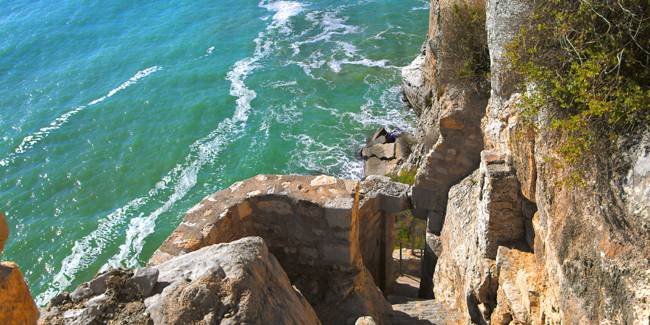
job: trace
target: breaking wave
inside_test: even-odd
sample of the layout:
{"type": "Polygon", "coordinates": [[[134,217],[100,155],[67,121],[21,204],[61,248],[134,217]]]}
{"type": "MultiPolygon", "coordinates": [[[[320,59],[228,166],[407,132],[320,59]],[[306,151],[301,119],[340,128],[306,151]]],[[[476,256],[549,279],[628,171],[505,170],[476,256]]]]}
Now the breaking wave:
{"type": "Polygon", "coordinates": [[[5,158],[0,161],[0,167],[6,166],[12,163],[18,155],[22,154],[33,148],[37,144],[47,137],[50,133],[60,128],[68,122],[70,118],[87,108],[102,102],[146,77],[157,71],[161,70],[162,68],[158,66],[153,66],[142,70],[137,72],[137,73],[117,87],[111,90],[105,95],[91,101],[85,105],[79,106],[63,114],[51,122],[48,126],[40,128],[39,130],[25,137],[14,151],[5,158]]]}

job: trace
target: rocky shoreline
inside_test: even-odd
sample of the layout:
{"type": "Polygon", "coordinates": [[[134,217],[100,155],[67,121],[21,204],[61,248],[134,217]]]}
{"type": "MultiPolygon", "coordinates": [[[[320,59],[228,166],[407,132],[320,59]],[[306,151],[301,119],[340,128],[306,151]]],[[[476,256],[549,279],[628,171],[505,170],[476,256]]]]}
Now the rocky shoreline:
{"type": "MultiPolygon", "coordinates": [[[[588,187],[571,188],[563,184],[570,171],[559,169],[549,162],[562,140],[555,134],[523,122],[514,85],[517,77],[502,60],[506,45],[511,42],[530,7],[525,0],[485,0],[485,27],[490,65],[488,84],[480,86],[454,76],[462,67],[449,17],[462,0],[432,0],[428,35],[421,54],[403,72],[404,95],[418,115],[417,134],[395,137],[380,129],[361,151],[367,176],[360,182],[327,176],[259,175],[209,196],[187,212],[181,223],[153,255],[145,269],[107,271],[69,293],[57,295],[40,314],[41,324],[420,324],[421,319],[395,317],[396,308],[407,314],[418,312],[441,323],[480,324],[648,324],[650,320],[650,137],[648,133],[606,156],[590,160],[588,187]],[[395,215],[406,211],[428,222],[420,277],[419,300],[393,308],[386,298],[394,291],[396,272],[392,257],[395,237],[395,215]],[[398,183],[385,176],[403,171],[416,171],[413,185],[398,183]],[[615,170],[609,168],[613,160],[624,161],[626,168],[615,170]]],[[[0,263],[0,324],[35,324],[40,315],[15,263],[0,263]]],[[[0,215],[0,250],[8,236],[4,219],[0,215]]],[[[539,123],[549,123],[541,113],[539,123]]]]}

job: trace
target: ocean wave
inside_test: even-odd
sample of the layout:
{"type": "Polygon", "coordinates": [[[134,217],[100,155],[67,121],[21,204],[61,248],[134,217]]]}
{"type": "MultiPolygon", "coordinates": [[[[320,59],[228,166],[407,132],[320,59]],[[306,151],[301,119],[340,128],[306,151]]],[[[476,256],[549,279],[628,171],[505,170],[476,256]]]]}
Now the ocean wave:
{"type": "Polygon", "coordinates": [[[6,166],[13,162],[17,156],[26,152],[31,149],[37,144],[47,137],[50,133],[60,128],[69,121],[70,118],[87,108],[102,102],[123,90],[136,83],[141,79],[146,77],[157,71],[161,70],[162,68],[158,66],[153,66],[140,71],[139,71],[129,79],[110,91],[105,95],[91,101],[85,105],[79,106],[63,114],[54,120],[47,126],[40,129],[32,134],[25,137],[14,151],[5,158],[0,161],[0,167],[6,166]]]}
{"type": "Polygon", "coordinates": [[[316,28],[321,31],[317,35],[307,38],[306,40],[293,42],[290,46],[293,50],[293,57],[300,53],[300,47],[303,45],[331,41],[332,37],[339,35],[344,35],[362,32],[362,28],[358,26],[346,24],[348,17],[338,17],[338,11],[332,11],[324,12],[318,11],[314,11],[306,14],[306,19],[313,24],[312,28],[316,28]]]}
{"type": "Polygon", "coordinates": [[[371,87],[364,97],[367,101],[360,108],[360,112],[346,112],[343,115],[361,124],[365,127],[377,127],[382,126],[390,128],[399,128],[405,131],[411,132],[415,131],[412,123],[413,113],[409,110],[404,109],[404,105],[401,101],[401,86],[395,86],[382,91],[375,84],[369,83],[371,87]],[[379,95],[379,104],[374,99],[378,91],[381,91],[379,95]]]}
{"type": "Polygon", "coordinates": [[[111,238],[115,236],[114,230],[119,226],[124,223],[127,215],[147,203],[145,198],[138,198],[130,202],[123,207],[118,209],[99,222],[97,228],[82,239],[75,242],[71,254],[67,256],[63,259],[61,269],[54,276],[47,289],[35,299],[37,304],[41,306],[45,305],[58,293],[71,285],[74,279],[75,274],[84,269],[94,261],[97,255],[100,255],[109,242],[111,238]]]}
{"type": "Polygon", "coordinates": [[[348,59],[340,60],[333,60],[328,62],[328,66],[329,66],[331,70],[337,73],[341,72],[343,65],[357,65],[369,67],[375,67],[386,68],[399,69],[399,67],[394,66],[390,65],[388,60],[372,60],[364,57],[357,60],[346,60],[348,59]]]}
{"type": "Polygon", "coordinates": [[[284,135],[296,141],[297,147],[290,154],[292,158],[290,164],[293,171],[297,168],[309,171],[309,172],[333,175],[344,178],[353,179],[360,179],[363,175],[363,163],[360,159],[356,159],[354,155],[350,155],[350,151],[361,147],[364,139],[348,139],[348,143],[339,143],[331,145],[326,144],[315,139],[305,134],[298,135],[284,135]]]}
{"type": "Polygon", "coordinates": [[[279,29],[282,33],[287,34],[291,32],[291,28],[287,26],[290,18],[299,14],[304,10],[305,5],[299,2],[293,1],[273,1],[263,0],[258,3],[259,6],[275,13],[273,16],[273,21],[269,28],[274,29],[279,29]]]}

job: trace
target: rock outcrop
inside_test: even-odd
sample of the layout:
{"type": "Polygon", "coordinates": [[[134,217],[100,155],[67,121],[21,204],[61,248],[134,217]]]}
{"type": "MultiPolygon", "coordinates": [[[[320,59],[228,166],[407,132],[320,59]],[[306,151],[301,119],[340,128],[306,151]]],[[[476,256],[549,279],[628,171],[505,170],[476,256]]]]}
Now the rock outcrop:
{"type": "Polygon", "coordinates": [[[421,143],[414,151],[415,158],[408,160],[418,165],[418,170],[413,190],[414,215],[427,219],[427,245],[422,265],[421,297],[433,297],[432,279],[437,257],[434,251],[434,247],[443,225],[449,189],[478,167],[480,153],[483,148],[483,140],[481,130],[481,119],[484,115],[489,95],[483,88],[458,77],[458,72],[463,64],[457,59],[465,53],[459,53],[452,36],[455,32],[452,25],[454,8],[462,1],[443,0],[431,2],[431,10],[428,40],[424,43],[424,58],[418,57],[414,63],[403,71],[406,97],[419,114],[418,127],[421,143]]]}
{"type": "Polygon", "coordinates": [[[543,111],[537,118],[537,128],[524,120],[518,104],[521,96],[516,93],[517,76],[504,60],[505,49],[513,39],[531,8],[528,0],[486,0],[486,34],[491,64],[489,101],[472,101],[465,87],[444,76],[458,67],[458,62],[445,54],[445,45],[455,41],[445,30],[447,8],[464,4],[462,0],[432,0],[429,36],[423,53],[404,73],[405,95],[420,115],[421,141],[419,148],[432,148],[415,152],[408,160],[420,167],[413,191],[414,212],[428,217],[427,251],[432,258],[424,262],[422,273],[424,285],[435,268],[434,285],[436,299],[463,314],[463,322],[505,324],[560,324],[609,323],[646,324],[650,318],[650,217],[650,136],[646,133],[635,139],[625,139],[601,153],[590,153],[582,172],[586,174],[587,186],[569,186],[565,181],[572,173],[571,167],[560,168],[552,162],[561,159],[556,153],[563,139],[548,126],[549,120],[543,111]],[[469,145],[466,139],[478,137],[482,138],[469,145]],[[435,94],[429,102],[427,93],[435,94]]]}
{"type": "MultiPolygon", "coordinates": [[[[39,312],[21,272],[16,264],[12,262],[0,262],[0,324],[13,325],[27,325],[36,324],[39,317],[39,312]]],[[[0,212],[0,252],[1,254],[6,241],[9,237],[9,230],[4,215],[0,212]]]]}
{"type": "Polygon", "coordinates": [[[62,295],[50,304],[42,321],[43,324],[178,324],[315,324],[320,324],[315,312],[299,291],[293,287],[278,261],[269,252],[262,239],[258,237],[248,237],[229,243],[209,246],[175,258],[154,267],[132,271],[112,270],[81,286],[68,296],[62,295]]]}
{"type": "Polygon", "coordinates": [[[395,172],[396,168],[406,162],[410,155],[411,151],[411,146],[416,142],[410,134],[397,134],[388,132],[383,128],[379,128],[369,140],[365,147],[361,151],[361,155],[364,161],[364,175],[378,175],[383,176],[395,172]]]}

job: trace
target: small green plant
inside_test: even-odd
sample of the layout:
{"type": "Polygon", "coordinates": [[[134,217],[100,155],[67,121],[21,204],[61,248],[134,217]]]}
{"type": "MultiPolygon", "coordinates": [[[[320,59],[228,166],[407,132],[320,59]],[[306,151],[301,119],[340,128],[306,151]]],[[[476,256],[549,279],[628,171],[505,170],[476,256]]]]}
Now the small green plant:
{"type": "Polygon", "coordinates": [[[443,14],[444,23],[449,33],[449,42],[446,47],[448,48],[449,54],[454,62],[460,62],[460,65],[455,72],[457,79],[474,83],[482,89],[488,85],[490,70],[490,63],[489,50],[487,42],[485,4],[485,0],[463,0],[455,3],[449,8],[449,12],[443,14]]]}
{"type": "MultiPolygon", "coordinates": [[[[622,136],[629,136],[648,127],[650,115],[650,0],[584,0],[576,1],[554,0],[532,0],[532,13],[527,19],[515,40],[508,46],[506,58],[521,80],[520,89],[524,95],[521,102],[524,114],[531,122],[544,108],[549,114],[550,122],[547,127],[561,135],[562,143],[557,150],[565,166],[578,167],[599,142],[612,143],[622,136]]],[[[581,168],[572,168],[579,173],[581,168]]],[[[573,176],[577,181],[581,178],[573,176]]]]}
{"type": "Polygon", "coordinates": [[[394,245],[395,248],[399,248],[401,243],[402,248],[422,249],[425,245],[426,225],[426,221],[415,217],[412,215],[411,211],[405,211],[397,216],[395,225],[396,233],[396,239],[394,245]]]}
{"type": "Polygon", "coordinates": [[[414,185],[417,171],[416,169],[412,169],[404,170],[404,169],[396,173],[390,173],[386,175],[386,176],[390,177],[393,181],[410,185],[414,185]]]}

